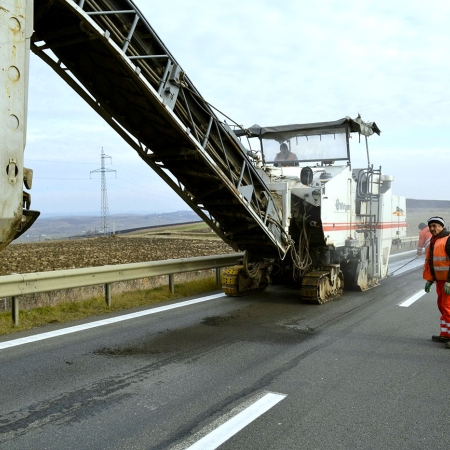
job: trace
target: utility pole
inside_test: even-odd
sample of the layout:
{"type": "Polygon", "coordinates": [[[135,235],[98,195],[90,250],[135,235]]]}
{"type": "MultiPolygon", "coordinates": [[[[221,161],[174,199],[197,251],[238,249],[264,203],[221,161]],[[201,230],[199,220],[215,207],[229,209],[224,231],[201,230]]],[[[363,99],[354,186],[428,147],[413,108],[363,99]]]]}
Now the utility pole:
{"type": "Polygon", "coordinates": [[[109,214],[107,194],[106,179],[106,172],[116,172],[116,170],[110,169],[105,169],[105,159],[110,158],[111,160],[110,156],[105,155],[104,151],[102,146],[101,155],[101,168],[91,171],[90,173],[101,173],[101,235],[105,237],[109,236],[109,214]]]}

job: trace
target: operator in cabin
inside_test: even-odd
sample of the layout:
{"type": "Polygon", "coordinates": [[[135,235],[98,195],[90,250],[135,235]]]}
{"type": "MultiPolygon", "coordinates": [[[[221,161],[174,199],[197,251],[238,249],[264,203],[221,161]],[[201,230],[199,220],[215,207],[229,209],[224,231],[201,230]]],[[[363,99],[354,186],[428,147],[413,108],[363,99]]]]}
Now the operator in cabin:
{"type": "MultiPolygon", "coordinates": [[[[280,151],[275,157],[275,162],[283,163],[279,165],[285,166],[294,166],[299,164],[294,162],[290,162],[291,161],[297,161],[298,159],[296,155],[297,154],[295,154],[289,150],[288,146],[285,142],[280,145],[280,151]],[[288,162],[290,163],[286,163],[285,161],[290,161],[288,162]]],[[[278,164],[276,163],[275,166],[278,166],[278,164]]]]}

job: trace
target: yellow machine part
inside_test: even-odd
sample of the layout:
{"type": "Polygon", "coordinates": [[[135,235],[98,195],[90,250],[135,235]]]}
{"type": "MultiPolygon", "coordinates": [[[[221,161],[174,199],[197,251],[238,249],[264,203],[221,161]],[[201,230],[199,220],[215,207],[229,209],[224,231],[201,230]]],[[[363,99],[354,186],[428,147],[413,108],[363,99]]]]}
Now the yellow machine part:
{"type": "Polygon", "coordinates": [[[242,265],[236,265],[238,266],[233,266],[225,269],[222,275],[222,289],[226,295],[231,296],[239,296],[238,289],[238,275],[240,270],[244,270],[242,265]]]}
{"type": "Polygon", "coordinates": [[[269,277],[263,276],[256,278],[250,278],[247,274],[243,265],[237,265],[225,269],[222,275],[222,289],[227,296],[242,296],[251,294],[265,290],[269,284],[269,277]]]}

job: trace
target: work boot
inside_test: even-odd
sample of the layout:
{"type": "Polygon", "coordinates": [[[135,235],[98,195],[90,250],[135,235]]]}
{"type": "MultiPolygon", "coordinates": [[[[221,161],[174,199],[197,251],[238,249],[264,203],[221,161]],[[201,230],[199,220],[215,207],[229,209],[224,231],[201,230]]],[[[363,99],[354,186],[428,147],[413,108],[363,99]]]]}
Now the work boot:
{"type": "MultiPolygon", "coordinates": [[[[439,342],[446,342],[446,343],[450,341],[450,338],[437,335],[433,335],[432,337],[432,341],[439,342]]],[[[448,347],[449,349],[450,347],[450,346],[448,347]]]]}

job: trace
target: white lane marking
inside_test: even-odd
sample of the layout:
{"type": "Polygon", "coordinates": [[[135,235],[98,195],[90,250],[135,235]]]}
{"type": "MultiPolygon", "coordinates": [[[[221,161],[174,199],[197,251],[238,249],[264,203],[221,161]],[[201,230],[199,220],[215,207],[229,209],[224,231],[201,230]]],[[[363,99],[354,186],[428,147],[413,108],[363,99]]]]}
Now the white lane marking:
{"type": "Polygon", "coordinates": [[[416,253],[416,250],[411,250],[409,251],[402,252],[400,253],[390,254],[389,259],[394,259],[398,257],[404,257],[406,255],[413,254],[411,253],[416,253]]]}
{"type": "Polygon", "coordinates": [[[424,291],[419,291],[419,292],[415,294],[411,297],[403,302],[399,304],[399,306],[404,307],[408,307],[423,296],[424,295],[427,293],[424,291]]]}
{"type": "Polygon", "coordinates": [[[186,450],[213,450],[217,448],[233,436],[270,409],[286,397],[284,394],[272,393],[268,393],[256,401],[250,406],[227,421],[192,445],[186,448],[186,450]]]}
{"type": "Polygon", "coordinates": [[[137,312],[111,318],[88,323],[85,324],[48,332],[4,342],[0,342],[0,350],[29,343],[64,335],[102,326],[132,319],[148,315],[156,314],[161,312],[211,300],[226,296],[222,293],[212,295],[195,299],[137,312]]]}

